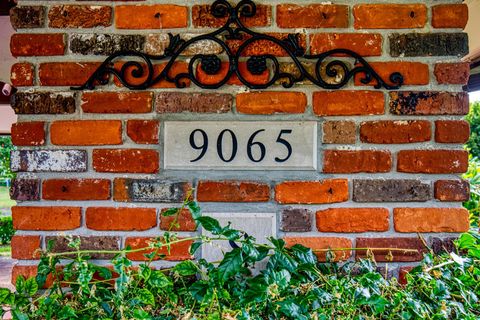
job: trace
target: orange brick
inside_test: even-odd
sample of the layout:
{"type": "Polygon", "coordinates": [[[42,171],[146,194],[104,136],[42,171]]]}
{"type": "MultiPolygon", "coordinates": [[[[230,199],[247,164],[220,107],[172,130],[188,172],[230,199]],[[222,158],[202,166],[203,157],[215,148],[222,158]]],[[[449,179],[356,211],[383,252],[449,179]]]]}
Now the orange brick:
{"type": "Polygon", "coordinates": [[[71,230],[80,227],[81,219],[81,208],[77,207],[22,207],[16,206],[12,208],[13,225],[16,230],[35,230],[54,231],[71,230]]]}
{"type": "Polygon", "coordinates": [[[470,63],[466,62],[460,63],[439,63],[435,64],[434,74],[439,84],[456,84],[467,85],[470,75],[470,63]]]}
{"type": "Polygon", "coordinates": [[[310,50],[311,54],[320,54],[326,51],[337,49],[347,48],[362,56],[382,56],[382,45],[383,39],[381,34],[373,33],[366,34],[354,33],[317,33],[310,35],[310,50]]]}
{"type": "Polygon", "coordinates": [[[359,115],[375,115],[384,114],[385,110],[385,99],[382,92],[372,91],[319,91],[313,93],[313,109],[315,114],[321,116],[359,115]]]}
{"type": "Polygon", "coordinates": [[[55,145],[113,145],[122,144],[122,122],[117,120],[84,120],[80,121],[73,120],[69,121],[55,121],[51,124],[50,129],[51,142],[55,145]]]}
{"type": "Polygon", "coordinates": [[[328,179],[330,180],[312,181],[289,181],[278,184],[275,188],[275,200],[280,203],[285,204],[317,204],[342,202],[347,201],[349,196],[348,189],[348,181],[345,179],[328,179]]]}
{"type": "Polygon", "coordinates": [[[43,181],[42,186],[43,199],[50,200],[74,200],[78,201],[91,200],[108,200],[110,197],[110,180],[106,179],[50,179],[43,181]]]}
{"type": "MultiPolygon", "coordinates": [[[[201,28],[205,27],[212,28],[218,28],[224,25],[227,21],[227,17],[221,18],[217,18],[212,15],[210,11],[211,5],[194,5],[192,8],[192,18],[193,26],[197,28],[201,28]]],[[[267,5],[257,4],[256,8],[256,12],[255,16],[251,17],[241,17],[240,20],[245,26],[250,27],[260,27],[269,26],[271,23],[272,7],[267,5]]]]}
{"type": "Polygon", "coordinates": [[[16,235],[11,238],[12,256],[13,259],[26,260],[37,259],[41,256],[39,251],[41,248],[41,240],[40,236],[32,235],[24,236],[16,235]]]}
{"type": "Polygon", "coordinates": [[[77,63],[75,62],[50,62],[46,63],[41,63],[39,69],[39,81],[41,86],[80,86],[84,84],[100,65],[100,63],[86,62],[77,63]]]}
{"type": "Polygon", "coordinates": [[[29,34],[17,33],[12,35],[10,43],[10,48],[11,52],[14,57],[23,56],[63,56],[65,52],[65,47],[64,34],[29,34]]]}
{"type": "Polygon", "coordinates": [[[318,231],[323,232],[353,233],[370,231],[375,232],[388,231],[389,227],[389,213],[388,209],[382,208],[332,208],[325,210],[316,211],[316,223],[318,231]]]}
{"type": "Polygon", "coordinates": [[[95,149],[93,152],[93,167],[95,171],[100,172],[132,173],[157,173],[159,170],[159,154],[157,150],[141,149],[95,149]]]}
{"type": "Polygon", "coordinates": [[[122,178],[115,178],[114,181],[113,198],[115,201],[124,202],[128,202],[130,198],[128,194],[128,187],[126,183],[126,179],[122,178]]]}
{"type": "Polygon", "coordinates": [[[236,97],[236,104],[238,112],[246,114],[264,114],[287,113],[304,113],[307,105],[307,99],[305,94],[300,92],[249,92],[247,93],[239,93],[236,97]]]}
{"type": "Polygon", "coordinates": [[[165,4],[158,4],[156,5],[120,5],[115,7],[115,25],[117,29],[158,29],[185,28],[188,24],[188,8],[184,6],[165,4]]]}
{"type": "Polygon", "coordinates": [[[200,181],[197,188],[197,200],[201,202],[265,202],[270,200],[270,188],[267,184],[263,183],[239,181],[200,181]]]}
{"type": "Polygon", "coordinates": [[[470,126],[467,121],[445,120],[436,120],[435,123],[435,141],[441,143],[465,143],[468,141],[470,134],[470,126]]]}
{"type": "Polygon", "coordinates": [[[466,232],[469,230],[469,213],[467,209],[463,208],[394,208],[394,220],[395,230],[398,232],[466,232]]]}
{"type": "Polygon", "coordinates": [[[390,151],[382,150],[360,150],[356,151],[344,150],[324,150],[324,156],[323,173],[359,173],[363,172],[367,173],[390,172],[392,165],[392,160],[390,151]]]}
{"type": "Polygon", "coordinates": [[[168,231],[196,231],[196,225],[194,220],[189,210],[187,209],[181,209],[178,215],[166,216],[162,215],[169,209],[162,209],[160,216],[160,229],[168,231]]]}
{"type": "MultiPolygon", "coordinates": [[[[128,84],[133,85],[140,85],[144,83],[148,76],[148,71],[147,66],[143,63],[144,72],[143,76],[138,78],[133,76],[132,72],[137,69],[133,66],[126,68],[125,76],[125,80],[128,84]]],[[[188,73],[188,64],[184,62],[175,62],[172,66],[169,72],[169,77],[174,78],[179,74],[184,73],[188,73]]],[[[175,83],[170,82],[164,79],[150,86],[150,88],[176,88],[175,83]]],[[[157,77],[164,69],[167,63],[163,63],[159,64],[155,64],[153,67],[154,74],[153,77],[157,77]]],[[[120,70],[123,66],[125,62],[119,62],[114,64],[116,70],[120,70]]],[[[114,80],[115,85],[120,87],[124,85],[115,77],[114,80]]],[[[187,79],[182,80],[186,87],[190,87],[190,81],[191,80],[187,79]]]]}
{"type": "Polygon", "coordinates": [[[308,5],[284,4],[279,4],[277,8],[276,16],[277,24],[280,28],[347,28],[349,24],[349,7],[346,5],[312,4],[308,5]]]}
{"type": "Polygon", "coordinates": [[[27,86],[34,86],[34,80],[35,76],[34,71],[34,66],[29,63],[15,63],[11,68],[11,77],[10,77],[12,85],[16,87],[27,86]]]}
{"type": "MultiPolygon", "coordinates": [[[[166,246],[158,249],[148,249],[141,251],[129,253],[127,254],[127,258],[136,261],[147,261],[151,259],[146,257],[145,258],[145,254],[150,254],[156,251],[156,254],[153,259],[154,260],[180,261],[193,259],[193,257],[190,253],[190,248],[193,242],[192,240],[186,240],[171,245],[169,251],[166,246]]],[[[129,247],[133,250],[137,249],[148,248],[151,242],[155,242],[155,239],[151,238],[139,237],[130,237],[125,240],[125,246],[129,247]]],[[[180,237],[178,240],[182,240],[180,237]]]]}
{"type": "Polygon", "coordinates": [[[11,129],[11,133],[12,143],[17,146],[37,146],[45,144],[45,122],[19,122],[13,124],[11,129]]]}
{"type": "MultiPolygon", "coordinates": [[[[402,75],[404,80],[403,85],[427,85],[429,82],[429,68],[428,64],[417,62],[369,62],[370,66],[374,69],[385,82],[390,85],[394,85],[394,83],[390,81],[390,77],[393,73],[398,72],[402,75]]],[[[358,86],[368,85],[372,86],[378,83],[376,80],[373,80],[367,84],[362,84],[360,80],[364,78],[364,74],[358,73],[355,77],[355,85],[358,86]]]]}
{"type": "MultiPolygon", "coordinates": [[[[218,74],[210,75],[204,72],[201,67],[201,64],[198,64],[196,71],[196,77],[202,84],[209,85],[214,85],[219,83],[227,76],[229,69],[229,62],[222,62],[218,74]]],[[[245,80],[251,84],[264,84],[268,82],[269,78],[269,73],[268,69],[259,75],[254,75],[248,71],[246,62],[240,62],[238,65],[238,69],[241,75],[245,80]]],[[[233,85],[243,85],[243,84],[234,72],[226,84],[233,85]]]]}
{"type": "Polygon", "coordinates": [[[148,230],[153,228],[157,225],[156,208],[128,208],[106,207],[91,207],[86,209],[86,224],[89,229],[105,231],[139,231],[148,230]]]}
{"type": "Polygon", "coordinates": [[[107,27],[111,25],[112,13],[112,8],[108,6],[99,6],[97,5],[91,6],[71,5],[57,5],[51,7],[48,14],[50,28],[84,28],[103,27],[107,27]]]}
{"type": "Polygon", "coordinates": [[[351,240],[346,238],[332,237],[286,237],[284,239],[288,247],[298,244],[308,248],[312,249],[316,255],[319,261],[326,262],[327,248],[334,256],[334,261],[343,261],[348,259],[352,254],[352,250],[345,250],[353,247],[351,240]]]}
{"type": "Polygon", "coordinates": [[[403,150],[398,153],[397,160],[397,172],[436,174],[441,173],[463,173],[467,171],[468,167],[468,152],[464,150],[403,150]]]}
{"type": "Polygon", "coordinates": [[[355,29],[394,29],[417,28],[423,28],[427,21],[427,7],[422,4],[361,4],[353,6],[354,25],[355,29]]]}
{"type": "Polygon", "coordinates": [[[389,144],[410,143],[430,141],[431,139],[431,125],[429,121],[421,120],[415,120],[393,121],[386,120],[384,121],[379,121],[361,122],[360,135],[361,141],[366,143],[389,144]]]}
{"type": "Polygon", "coordinates": [[[463,28],[467,25],[468,19],[468,6],[465,4],[444,4],[440,5],[436,5],[432,7],[432,26],[435,28],[463,28]]]}
{"type": "Polygon", "coordinates": [[[83,111],[87,113],[148,113],[152,111],[153,92],[84,92],[82,95],[81,106],[83,111]]]}
{"type": "Polygon", "coordinates": [[[135,143],[142,144],[158,144],[159,126],[159,122],[155,120],[128,120],[127,125],[127,134],[135,143]]]}
{"type": "MultiPolygon", "coordinates": [[[[251,42],[243,48],[240,56],[244,57],[248,57],[258,55],[288,56],[288,53],[280,46],[274,42],[269,40],[262,39],[251,42]]],[[[246,34],[241,34],[241,39],[235,40],[227,40],[226,43],[232,52],[232,53],[236,54],[240,47],[253,36],[246,34]]],[[[306,48],[306,35],[302,33],[297,33],[296,35],[298,42],[299,46],[305,50],[306,48]]],[[[265,33],[268,35],[279,40],[284,40],[288,38],[289,34],[287,33],[265,33]]]]}

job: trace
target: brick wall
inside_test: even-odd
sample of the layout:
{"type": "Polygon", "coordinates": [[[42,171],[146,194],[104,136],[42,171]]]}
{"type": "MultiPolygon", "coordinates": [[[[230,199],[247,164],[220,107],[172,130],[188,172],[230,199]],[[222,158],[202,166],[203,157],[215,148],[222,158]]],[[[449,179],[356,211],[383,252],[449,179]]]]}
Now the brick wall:
{"type": "MultiPolygon", "coordinates": [[[[468,51],[466,34],[462,33],[468,15],[466,6],[459,1],[412,2],[336,1],[332,4],[309,1],[293,4],[283,1],[260,0],[257,16],[243,19],[245,25],[281,38],[289,33],[300,32],[300,42],[312,55],[334,48],[349,48],[364,56],[385,80],[395,70],[404,74],[405,86],[399,91],[383,91],[361,84],[359,76],[340,91],[323,90],[306,82],[289,89],[276,86],[264,91],[246,90],[235,77],[217,91],[202,90],[190,83],[186,89],[177,89],[165,80],[146,91],[128,91],[117,80],[94,91],[73,92],[68,87],[83,84],[105,57],[118,50],[141,50],[151,54],[162,54],[168,42],[168,31],[186,38],[220,27],[225,20],[215,18],[209,13],[207,2],[185,1],[178,5],[160,1],[19,1],[19,6],[12,11],[11,22],[18,32],[11,37],[11,52],[19,60],[12,68],[12,83],[21,89],[11,101],[20,121],[12,127],[13,142],[19,147],[12,155],[12,169],[18,173],[11,196],[20,202],[13,210],[14,225],[18,232],[12,243],[13,258],[20,259],[14,274],[31,273],[35,268],[35,248],[44,247],[48,239],[59,238],[55,250],[65,250],[64,234],[81,235],[84,248],[106,248],[141,247],[149,237],[161,235],[169,224],[168,218],[160,216],[162,211],[179,204],[192,186],[204,212],[273,212],[277,215],[278,236],[286,239],[288,244],[299,243],[318,249],[345,247],[395,247],[420,249],[420,254],[396,252],[388,258],[386,252],[376,252],[377,261],[393,260],[391,268],[409,266],[420,260],[425,248],[416,233],[421,233],[429,244],[439,250],[457,233],[468,230],[468,212],[460,204],[468,198],[469,185],[458,177],[467,170],[468,154],[461,148],[469,134],[469,125],[461,119],[468,111],[468,95],[461,90],[468,78],[469,66],[459,61],[468,51]],[[305,120],[318,122],[318,171],[171,171],[163,169],[163,125],[166,120],[259,121],[305,120]]],[[[196,53],[222,54],[222,47],[206,42],[188,49],[175,66],[173,72],[185,72],[189,58],[196,53]]],[[[283,70],[296,69],[279,47],[264,41],[248,48],[249,55],[270,53],[279,56],[283,70]]],[[[183,211],[178,229],[183,237],[196,232],[188,213],[183,211]]],[[[187,244],[173,248],[166,260],[175,261],[190,258],[187,244]]],[[[337,258],[363,257],[366,251],[343,251],[337,258]]],[[[247,74],[251,82],[264,83],[270,75],[266,72],[259,75],[247,74]]],[[[203,82],[218,82],[218,77],[200,73],[203,82]]],[[[143,260],[142,254],[131,254],[133,260],[143,260]]],[[[231,47],[239,46],[239,41],[229,41],[231,47]]]]}

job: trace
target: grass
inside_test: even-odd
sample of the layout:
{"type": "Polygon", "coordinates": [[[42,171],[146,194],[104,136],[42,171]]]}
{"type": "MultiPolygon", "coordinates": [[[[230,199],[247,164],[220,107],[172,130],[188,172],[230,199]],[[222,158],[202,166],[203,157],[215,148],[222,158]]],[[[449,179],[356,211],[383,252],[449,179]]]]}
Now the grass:
{"type": "Polygon", "coordinates": [[[10,256],[11,254],[11,249],[10,245],[4,245],[0,246],[0,257],[3,256],[10,256]]]}
{"type": "Polygon", "coordinates": [[[9,191],[8,187],[0,186],[0,209],[5,208],[9,208],[15,205],[16,204],[15,201],[11,200],[9,195],[9,191]]]}

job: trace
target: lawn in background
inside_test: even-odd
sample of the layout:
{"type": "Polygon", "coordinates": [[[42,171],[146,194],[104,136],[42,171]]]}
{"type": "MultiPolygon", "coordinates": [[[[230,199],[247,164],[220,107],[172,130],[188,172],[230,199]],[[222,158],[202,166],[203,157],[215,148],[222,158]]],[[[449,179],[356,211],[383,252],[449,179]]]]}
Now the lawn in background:
{"type": "Polygon", "coordinates": [[[8,211],[4,209],[6,209],[10,210],[10,208],[16,204],[15,201],[11,200],[9,194],[9,188],[4,186],[0,186],[0,212],[2,212],[2,214],[0,214],[1,215],[6,215],[4,214],[3,213],[3,211],[8,211]]]}

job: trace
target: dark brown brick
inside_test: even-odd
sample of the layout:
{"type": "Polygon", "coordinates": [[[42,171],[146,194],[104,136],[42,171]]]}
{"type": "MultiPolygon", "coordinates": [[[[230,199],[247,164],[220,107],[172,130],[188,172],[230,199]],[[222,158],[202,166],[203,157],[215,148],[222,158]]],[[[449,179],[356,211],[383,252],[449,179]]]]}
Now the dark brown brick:
{"type": "Polygon", "coordinates": [[[469,53],[468,44],[468,37],[466,33],[410,33],[404,34],[394,33],[389,36],[390,48],[390,52],[391,56],[396,57],[402,56],[406,57],[425,56],[455,56],[462,57],[469,53]]]}
{"type": "MultiPolygon", "coordinates": [[[[120,250],[120,237],[108,236],[80,236],[80,250],[120,250]]],[[[47,245],[51,240],[53,244],[52,252],[71,252],[76,250],[68,246],[70,241],[68,238],[64,237],[47,236],[45,239],[47,245]]],[[[88,255],[92,259],[112,259],[116,254],[93,253],[88,255]]],[[[78,236],[74,236],[73,239],[78,238],[78,236]]]]}
{"type": "Polygon", "coordinates": [[[468,181],[464,180],[437,180],[434,186],[435,194],[435,198],[441,201],[468,201],[470,196],[470,186],[468,181]]]}
{"type": "Polygon", "coordinates": [[[442,92],[426,91],[420,92],[407,91],[403,92],[390,92],[390,113],[398,115],[464,115],[468,113],[469,109],[469,101],[468,94],[464,92],[442,92]]]}
{"type": "Polygon", "coordinates": [[[155,108],[158,113],[179,113],[183,112],[202,113],[225,113],[231,111],[233,100],[232,96],[228,94],[206,93],[192,93],[170,92],[161,92],[156,96],[155,103],[155,108]]]}
{"type": "Polygon", "coordinates": [[[34,93],[18,92],[11,97],[11,105],[16,114],[70,114],[75,112],[75,95],[70,93],[61,93],[39,92],[34,93]]]}
{"type": "MultiPolygon", "coordinates": [[[[390,248],[409,249],[417,250],[417,252],[391,251],[387,250],[373,250],[376,262],[402,262],[419,261],[423,259],[423,254],[426,250],[421,239],[417,238],[357,238],[356,243],[356,248],[390,248]]],[[[356,250],[356,259],[362,259],[367,257],[367,250],[356,250]]]]}
{"type": "Polygon", "coordinates": [[[10,191],[10,197],[12,200],[23,201],[35,201],[40,200],[40,179],[14,179],[11,186],[10,191]]]}
{"type": "Polygon", "coordinates": [[[455,242],[453,241],[458,239],[455,237],[440,238],[436,237],[432,237],[430,240],[430,246],[434,253],[437,254],[455,252],[456,250],[454,243],[455,242]]]}
{"type": "Polygon", "coordinates": [[[400,202],[421,201],[421,202],[430,200],[432,197],[431,187],[429,183],[426,183],[419,180],[404,180],[400,179],[378,180],[374,180],[368,179],[364,180],[356,179],[353,182],[353,200],[357,202],[400,202]]]}
{"type": "Polygon", "coordinates": [[[41,6],[16,6],[10,10],[10,19],[12,27],[16,30],[26,28],[40,28],[44,26],[45,20],[45,8],[41,6]]]}
{"type": "Polygon", "coordinates": [[[281,223],[280,230],[287,232],[308,232],[312,230],[312,217],[313,213],[309,210],[305,209],[300,209],[286,208],[281,214],[281,223]]]}

